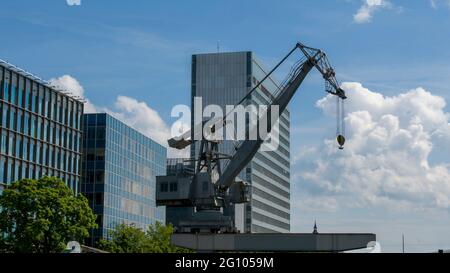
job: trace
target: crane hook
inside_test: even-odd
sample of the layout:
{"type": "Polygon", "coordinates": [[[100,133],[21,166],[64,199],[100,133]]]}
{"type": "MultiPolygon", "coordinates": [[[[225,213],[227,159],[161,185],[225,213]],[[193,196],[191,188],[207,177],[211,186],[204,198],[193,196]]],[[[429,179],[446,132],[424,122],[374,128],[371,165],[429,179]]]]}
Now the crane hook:
{"type": "Polygon", "coordinates": [[[342,150],[344,149],[344,145],[346,140],[344,136],[342,135],[338,135],[337,137],[337,141],[339,145],[339,149],[342,150]]]}

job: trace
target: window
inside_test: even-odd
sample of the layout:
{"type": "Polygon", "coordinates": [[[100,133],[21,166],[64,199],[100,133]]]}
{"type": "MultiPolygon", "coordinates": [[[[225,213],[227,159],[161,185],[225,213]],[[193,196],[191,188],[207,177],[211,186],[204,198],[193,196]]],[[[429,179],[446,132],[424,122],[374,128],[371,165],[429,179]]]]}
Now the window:
{"type": "Polygon", "coordinates": [[[48,162],[49,161],[48,165],[51,166],[53,166],[53,154],[54,154],[53,150],[53,146],[50,146],[49,149],[49,158],[48,162]]]}
{"type": "Polygon", "coordinates": [[[36,105],[37,95],[38,95],[36,90],[33,90],[32,93],[31,107],[31,111],[34,112],[36,112],[36,105]]]}
{"type": "Polygon", "coordinates": [[[55,115],[55,120],[60,122],[61,120],[60,105],[61,103],[60,96],[57,95],[56,100],[55,108],[55,112],[56,116],[55,115]]]}
{"type": "Polygon", "coordinates": [[[13,156],[14,149],[15,139],[14,141],[14,137],[11,133],[9,136],[8,151],[8,155],[13,156]]]}
{"type": "Polygon", "coordinates": [[[43,139],[44,141],[48,141],[48,123],[45,119],[43,125],[43,139]]]}
{"type": "Polygon", "coordinates": [[[15,156],[17,157],[21,157],[22,145],[22,137],[18,135],[16,139],[16,147],[15,156]]]}
{"type": "Polygon", "coordinates": [[[209,189],[209,185],[208,181],[204,181],[202,184],[202,190],[203,192],[207,192],[209,189]]]}
{"type": "Polygon", "coordinates": [[[1,148],[0,150],[2,154],[6,154],[7,148],[7,135],[5,131],[3,131],[1,135],[1,148]]]}
{"type": "Polygon", "coordinates": [[[170,192],[176,192],[177,190],[177,183],[170,183],[170,192]]]}
{"type": "Polygon", "coordinates": [[[63,170],[65,170],[66,167],[65,162],[66,164],[65,156],[65,152],[63,149],[61,153],[61,157],[60,168],[63,170]]]}
{"type": "Polygon", "coordinates": [[[2,103],[3,108],[2,115],[2,121],[1,125],[4,127],[8,126],[7,125],[7,120],[8,110],[9,106],[4,103],[3,105],[2,103]]]}
{"type": "Polygon", "coordinates": [[[23,158],[26,159],[28,158],[28,139],[26,138],[24,138],[23,143],[23,158]]]}
{"type": "Polygon", "coordinates": [[[36,124],[35,117],[33,116],[31,116],[30,132],[29,136],[30,135],[31,137],[35,137],[36,136],[35,127],[35,122],[36,124]]]}
{"type": "Polygon", "coordinates": [[[34,159],[34,141],[30,141],[29,152],[29,161],[33,161],[34,159]]]}
{"type": "Polygon", "coordinates": [[[103,203],[103,194],[101,193],[96,193],[95,196],[95,204],[98,205],[102,205],[103,203]]]}
{"type": "Polygon", "coordinates": [[[50,143],[54,143],[54,136],[53,131],[54,133],[54,126],[52,122],[48,127],[49,129],[48,136],[48,140],[50,143]]]}
{"type": "MultiPolygon", "coordinates": [[[[6,81],[4,84],[3,97],[3,98],[5,101],[9,101],[9,85],[6,81]]],[[[9,79],[4,79],[7,80],[9,79]]]]}
{"type": "Polygon", "coordinates": [[[25,113],[24,116],[24,134],[28,135],[30,134],[29,131],[29,127],[30,117],[28,113],[25,113]]]}
{"type": "Polygon", "coordinates": [[[48,165],[48,160],[46,159],[48,159],[47,155],[48,149],[48,145],[46,144],[43,145],[42,158],[42,164],[44,165],[48,165]]]}
{"type": "Polygon", "coordinates": [[[22,125],[23,112],[22,111],[18,111],[17,120],[17,128],[16,130],[21,133],[23,132],[22,125]]]}
{"type": "Polygon", "coordinates": [[[64,123],[65,121],[65,111],[64,107],[65,103],[65,98],[63,98],[65,97],[61,98],[61,101],[59,105],[60,109],[58,110],[60,111],[59,120],[60,123],[64,123]]]}
{"type": "Polygon", "coordinates": [[[41,149],[42,147],[40,143],[39,142],[36,146],[36,162],[40,164],[42,163],[41,160],[41,149]]]}
{"type": "Polygon", "coordinates": [[[44,114],[47,117],[49,117],[50,113],[49,114],[51,106],[50,98],[51,94],[49,90],[47,88],[45,91],[44,114]]]}
{"type": "Polygon", "coordinates": [[[59,147],[60,143],[60,127],[58,124],[56,127],[56,145],[58,145],[59,147]]]}
{"type": "Polygon", "coordinates": [[[95,159],[95,154],[93,153],[88,153],[86,156],[88,161],[94,161],[95,159]]]}
{"type": "Polygon", "coordinates": [[[15,130],[16,113],[17,112],[13,109],[11,109],[10,114],[10,118],[9,123],[8,125],[11,130],[15,130]]]}
{"type": "Polygon", "coordinates": [[[66,147],[67,137],[66,133],[66,129],[63,127],[61,131],[62,131],[61,134],[61,143],[60,145],[64,147],[66,147]]]}
{"type": "Polygon", "coordinates": [[[30,90],[26,89],[25,92],[25,96],[24,107],[29,110],[30,108],[30,90]]]}
{"type": "Polygon", "coordinates": [[[19,161],[15,161],[14,166],[14,176],[13,181],[19,180],[19,173],[20,163],[19,161]]]}
{"type": "Polygon", "coordinates": [[[5,157],[0,157],[0,182],[4,182],[6,177],[5,173],[6,171],[7,165],[6,167],[6,162],[5,157]]]}
{"type": "Polygon", "coordinates": [[[104,172],[100,171],[98,171],[95,173],[95,177],[96,183],[104,183],[104,172]]]}
{"type": "Polygon", "coordinates": [[[11,102],[12,104],[16,104],[17,103],[16,100],[16,96],[17,92],[15,87],[13,85],[11,88],[11,102]]]}
{"type": "Polygon", "coordinates": [[[35,168],[33,164],[30,164],[29,171],[29,177],[30,179],[34,179],[35,173],[35,168]]]}
{"type": "Polygon", "coordinates": [[[7,167],[7,171],[6,182],[8,185],[11,181],[12,183],[12,173],[13,169],[12,162],[11,160],[8,160],[7,167]]]}
{"type": "Polygon", "coordinates": [[[43,124],[42,118],[38,118],[37,121],[36,128],[37,126],[37,134],[36,138],[41,139],[42,139],[41,136],[42,138],[41,131],[41,127],[43,124]]]}
{"type": "Polygon", "coordinates": [[[72,113],[73,103],[70,99],[68,106],[67,113],[67,124],[69,127],[73,126],[72,123],[72,113]]]}
{"type": "Polygon", "coordinates": [[[166,182],[162,183],[160,185],[160,191],[163,192],[168,192],[168,183],[166,182]]]}
{"type": "Polygon", "coordinates": [[[43,112],[44,96],[43,90],[42,86],[39,87],[38,98],[38,113],[41,115],[45,114],[43,112]]]}
{"type": "Polygon", "coordinates": [[[21,179],[23,179],[27,177],[28,171],[28,164],[23,162],[22,164],[21,171],[21,179]]]}
{"type": "Polygon", "coordinates": [[[105,139],[105,128],[103,127],[97,127],[96,135],[97,139],[105,139]]]}
{"type": "Polygon", "coordinates": [[[68,149],[69,149],[73,150],[72,143],[73,143],[72,140],[72,134],[71,130],[68,130],[67,137],[67,143],[68,147],[67,145],[68,149]]]}
{"type": "Polygon", "coordinates": [[[60,152],[58,148],[55,148],[55,155],[54,166],[53,164],[54,168],[58,168],[59,170],[60,157],[60,152]]]}

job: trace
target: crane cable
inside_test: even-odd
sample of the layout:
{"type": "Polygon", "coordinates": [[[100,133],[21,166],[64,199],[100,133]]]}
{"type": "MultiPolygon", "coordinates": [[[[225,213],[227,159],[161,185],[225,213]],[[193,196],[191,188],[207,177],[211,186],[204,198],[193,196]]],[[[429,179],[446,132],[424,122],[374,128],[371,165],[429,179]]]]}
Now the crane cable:
{"type": "MultiPolygon", "coordinates": [[[[340,151],[344,149],[345,139],[345,103],[344,99],[343,99],[338,96],[336,98],[336,139],[338,143],[340,151]]],[[[325,83],[325,87],[326,91],[328,91],[332,90],[332,86],[326,79],[325,83]]]]}
{"type": "Polygon", "coordinates": [[[344,149],[345,139],[345,104],[344,100],[339,97],[337,97],[337,103],[336,107],[337,111],[336,115],[337,123],[337,133],[336,133],[338,145],[339,145],[339,149],[342,150],[344,149]]]}

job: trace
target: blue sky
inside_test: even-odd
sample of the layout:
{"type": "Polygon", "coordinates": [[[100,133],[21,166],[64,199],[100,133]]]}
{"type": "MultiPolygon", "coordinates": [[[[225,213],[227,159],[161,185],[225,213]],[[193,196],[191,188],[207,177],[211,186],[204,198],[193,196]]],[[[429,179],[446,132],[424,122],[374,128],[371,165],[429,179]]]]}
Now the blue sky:
{"type": "MultiPolygon", "coordinates": [[[[1,33],[0,57],[46,79],[69,75],[77,80],[83,87],[85,96],[99,109],[109,108],[131,121],[136,118],[123,100],[118,103],[118,95],[127,96],[146,109],[150,108],[167,124],[171,124],[170,111],[175,104],[189,104],[190,88],[190,62],[192,53],[216,52],[217,40],[222,51],[253,50],[268,67],[274,64],[299,40],[309,45],[323,49],[328,55],[341,81],[360,83],[372,92],[393,98],[420,86],[434,97],[424,96],[436,103],[426,103],[421,113],[442,112],[443,121],[432,128],[426,128],[433,149],[426,158],[433,172],[428,169],[423,172],[426,180],[434,174],[433,166],[442,166],[446,171],[450,162],[444,146],[448,142],[445,116],[449,109],[432,99],[438,97],[450,102],[450,32],[450,3],[446,0],[376,0],[368,1],[354,0],[300,1],[296,0],[220,1],[154,1],[138,0],[130,1],[82,0],[80,6],[68,6],[65,0],[37,1],[16,0],[3,2],[0,13],[1,33]],[[370,16],[357,21],[354,14],[365,10],[370,16]],[[437,129],[445,133],[434,141],[437,129]]],[[[450,241],[440,241],[440,236],[449,237],[449,210],[446,202],[434,207],[417,194],[424,203],[419,212],[406,206],[406,202],[412,202],[409,194],[401,191],[390,192],[392,184],[380,184],[380,188],[370,193],[388,198],[390,206],[405,205],[394,211],[378,203],[363,202],[354,206],[339,205],[317,210],[309,209],[306,203],[293,206],[293,231],[309,232],[315,219],[325,231],[349,231],[377,232],[388,251],[400,251],[401,233],[407,233],[411,248],[417,251],[434,250],[439,247],[450,247],[450,241]]],[[[335,133],[334,118],[326,115],[326,108],[316,107],[316,102],[324,97],[323,83],[318,74],[312,73],[292,103],[292,152],[299,158],[293,165],[293,173],[298,173],[298,181],[293,181],[293,194],[320,203],[321,194],[330,194],[323,187],[301,186],[315,180],[302,174],[318,167],[318,162],[326,159],[307,156],[308,147],[320,150],[325,147],[324,141],[335,133]]],[[[404,111],[415,111],[415,103],[422,93],[416,92],[403,103],[412,107],[405,110],[399,103],[395,111],[384,107],[370,113],[375,120],[378,112],[401,117],[404,111]]],[[[376,152],[359,150],[353,153],[350,146],[349,163],[354,155],[365,156],[376,152]]],[[[400,171],[394,168],[395,177],[379,178],[385,181],[399,181],[400,171]]],[[[407,147],[399,150],[399,154],[416,153],[407,147]]],[[[400,118],[400,127],[406,130],[411,127],[405,123],[400,118]]],[[[348,111],[362,110],[355,102],[348,111]]],[[[353,85],[352,92],[366,93],[353,85]]],[[[331,201],[335,205],[352,199],[331,201]]],[[[429,197],[438,199],[430,189],[429,197]]],[[[142,122],[134,125],[149,126],[142,122]]]]}

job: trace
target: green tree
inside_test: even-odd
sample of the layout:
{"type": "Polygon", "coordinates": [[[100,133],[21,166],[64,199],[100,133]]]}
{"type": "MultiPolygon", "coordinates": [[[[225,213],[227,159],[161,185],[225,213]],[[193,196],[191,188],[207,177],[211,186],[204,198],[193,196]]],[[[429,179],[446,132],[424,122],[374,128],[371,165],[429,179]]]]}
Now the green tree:
{"type": "Polygon", "coordinates": [[[165,226],[158,222],[153,227],[152,224],[146,232],[132,225],[121,224],[117,226],[115,230],[110,233],[110,240],[100,240],[98,247],[106,251],[113,253],[181,253],[190,252],[190,250],[176,247],[170,243],[170,237],[173,233],[173,228],[171,225],[165,226]]]}
{"type": "Polygon", "coordinates": [[[4,234],[0,238],[0,251],[19,253],[57,253],[63,250],[68,242],[73,240],[81,242],[89,235],[89,229],[98,227],[95,222],[96,217],[89,206],[86,198],[82,194],[75,195],[71,189],[59,178],[45,177],[38,180],[25,179],[13,183],[5,189],[0,197],[0,233],[4,234]]]}

